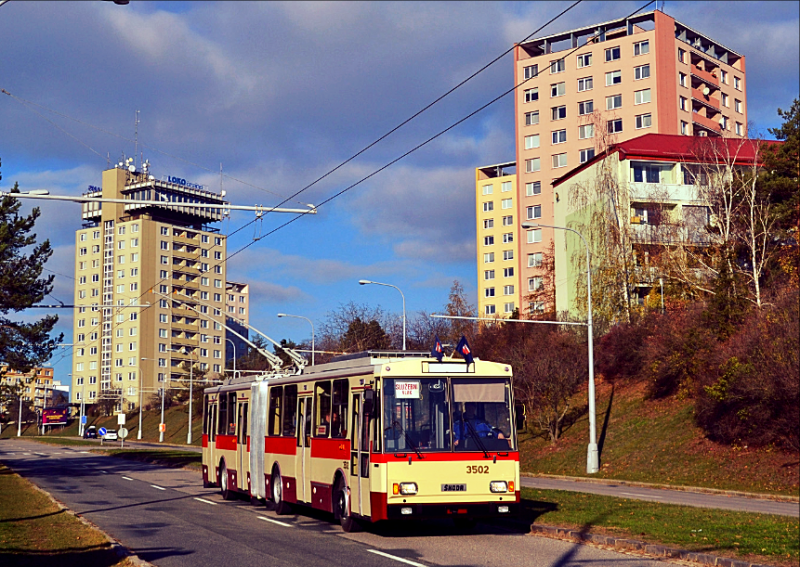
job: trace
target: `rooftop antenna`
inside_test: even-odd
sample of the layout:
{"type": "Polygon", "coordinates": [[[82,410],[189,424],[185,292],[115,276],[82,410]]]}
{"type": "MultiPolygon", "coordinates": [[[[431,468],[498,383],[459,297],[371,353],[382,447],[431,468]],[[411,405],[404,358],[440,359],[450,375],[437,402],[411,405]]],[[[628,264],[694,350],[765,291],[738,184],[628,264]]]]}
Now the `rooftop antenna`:
{"type": "Polygon", "coordinates": [[[221,161],[220,163],[220,191],[221,197],[225,197],[226,193],[223,188],[223,165],[221,161]]]}
{"type": "Polygon", "coordinates": [[[137,157],[138,153],[138,134],[139,114],[140,110],[136,110],[135,113],[135,141],[134,164],[135,167],[135,158],[137,157]]]}

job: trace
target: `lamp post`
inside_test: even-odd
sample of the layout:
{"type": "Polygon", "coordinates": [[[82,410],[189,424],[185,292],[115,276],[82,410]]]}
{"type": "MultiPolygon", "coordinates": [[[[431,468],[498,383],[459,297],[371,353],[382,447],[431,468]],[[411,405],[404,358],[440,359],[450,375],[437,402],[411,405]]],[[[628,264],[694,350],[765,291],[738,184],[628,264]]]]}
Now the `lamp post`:
{"type": "Polygon", "coordinates": [[[593,333],[592,310],[590,247],[581,233],[571,228],[544,224],[533,222],[523,222],[520,226],[524,229],[529,229],[543,227],[573,232],[580,237],[586,249],[587,289],[587,306],[588,310],[587,321],[589,386],[588,390],[589,410],[589,442],[587,452],[587,474],[597,473],[599,469],[599,456],[597,444],[594,367],[593,354],[593,333]]]}
{"type": "Polygon", "coordinates": [[[229,338],[224,339],[231,344],[233,351],[233,377],[235,380],[236,376],[236,350],[235,343],[229,338]]]}
{"type": "Polygon", "coordinates": [[[139,415],[137,435],[137,440],[142,440],[142,428],[143,396],[143,378],[142,373],[141,364],[138,365],[139,399],[139,415]]]}
{"type": "Polygon", "coordinates": [[[312,337],[311,348],[311,363],[313,367],[315,363],[315,336],[313,322],[308,318],[303,316],[287,314],[283,313],[277,313],[278,318],[287,317],[305,319],[311,326],[312,337]]]}
{"type": "MultiPolygon", "coordinates": [[[[189,411],[188,422],[187,445],[192,445],[192,427],[193,395],[193,366],[191,357],[193,353],[193,349],[189,349],[190,365],[190,373],[189,396],[189,411]]],[[[169,349],[174,352],[182,352],[183,354],[187,354],[187,349],[183,346],[181,350],[169,349]]]]}
{"type": "Polygon", "coordinates": [[[370,284],[379,285],[395,288],[401,294],[403,306],[403,344],[402,348],[405,352],[406,348],[406,317],[405,298],[403,293],[400,288],[394,285],[390,284],[367,280],[362,279],[357,282],[361,285],[366,285],[370,284]]]}
{"type": "MultiPolygon", "coordinates": [[[[164,405],[165,393],[165,389],[162,384],[161,391],[161,417],[159,427],[159,443],[163,443],[164,439],[164,412],[165,408],[164,405]]],[[[157,359],[153,359],[142,357],[141,360],[146,360],[157,361],[157,359]]],[[[141,421],[140,423],[140,431],[141,429],[141,421]]],[[[141,412],[140,415],[141,418],[141,412]]]]}

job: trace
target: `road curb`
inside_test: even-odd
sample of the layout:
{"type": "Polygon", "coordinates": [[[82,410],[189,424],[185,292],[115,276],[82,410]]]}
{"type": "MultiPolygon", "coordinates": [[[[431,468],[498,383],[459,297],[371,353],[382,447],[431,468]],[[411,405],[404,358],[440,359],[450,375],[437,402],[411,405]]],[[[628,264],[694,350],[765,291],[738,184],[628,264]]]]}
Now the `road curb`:
{"type": "Polygon", "coordinates": [[[3,464],[14,474],[25,480],[37,491],[44,495],[56,506],[67,514],[72,516],[85,525],[99,532],[110,544],[112,549],[120,560],[126,558],[134,564],[140,567],[156,567],[156,566],[140,558],[130,550],[94,523],[68,508],[51,494],[40,487],[25,477],[19,474],[11,468],[7,463],[3,464]]]}
{"type": "Polygon", "coordinates": [[[785,502],[800,503],[800,497],[740,491],[716,489],[703,487],[685,486],[612,479],[606,479],[532,473],[520,472],[521,477],[538,478],[572,481],[578,483],[582,482],[595,484],[629,486],[634,487],[652,488],[706,494],[743,497],[758,500],[765,500],[785,502]]]}
{"type": "Polygon", "coordinates": [[[727,567],[770,567],[770,566],[703,553],[630,539],[591,533],[581,530],[552,526],[539,525],[533,524],[531,528],[531,534],[556,539],[613,548],[616,551],[631,552],[660,558],[681,560],[705,565],[727,567]]]}

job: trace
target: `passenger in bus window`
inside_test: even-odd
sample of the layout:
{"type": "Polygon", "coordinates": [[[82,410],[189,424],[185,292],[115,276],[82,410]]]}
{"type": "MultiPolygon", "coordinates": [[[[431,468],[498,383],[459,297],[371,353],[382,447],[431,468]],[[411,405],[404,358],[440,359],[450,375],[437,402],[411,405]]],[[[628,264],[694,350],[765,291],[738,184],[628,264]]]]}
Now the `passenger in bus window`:
{"type": "Polygon", "coordinates": [[[461,440],[465,440],[471,436],[473,431],[479,438],[484,438],[494,436],[499,439],[505,439],[503,433],[498,430],[493,433],[493,428],[488,422],[476,416],[476,403],[467,401],[464,405],[463,419],[457,418],[455,422],[454,435],[454,445],[458,446],[461,440]]]}
{"type": "Polygon", "coordinates": [[[231,435],[235,435],[236,426],[235,423],[230,423],[229,426],[229,430],[228,434],[231,435]]]}
{"type": "Polygon", "coordinates": [[[342,423],[338,413],[334,411],[331,416],[331,423],[330,427],[331,431],[331,436],[335,438],[340,438],[345,436],[342,430],[342,423]]]}

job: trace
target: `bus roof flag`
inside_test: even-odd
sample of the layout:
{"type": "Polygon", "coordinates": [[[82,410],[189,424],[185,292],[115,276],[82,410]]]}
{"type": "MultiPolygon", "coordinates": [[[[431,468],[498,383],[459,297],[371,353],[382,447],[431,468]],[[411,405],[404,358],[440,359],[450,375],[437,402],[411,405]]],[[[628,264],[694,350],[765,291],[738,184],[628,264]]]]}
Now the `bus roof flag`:
{"type": "Polygon", "coordinates": [[[466,338],[463,334],[456,347],[456,352],[460,353],[464,358],[468,365],[474,362],[474,359],[470,348],[467,342],[466,338]]]}
{"type": "Polygon", "coordinates": [[[444,354],[442,344],[437,334],[435,337],[435,343],[433,348],[431,351],[431,356],[437,358],[439,362],[443,362],[442,361],[444,354]]]}

